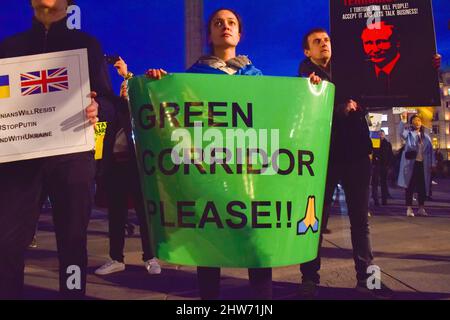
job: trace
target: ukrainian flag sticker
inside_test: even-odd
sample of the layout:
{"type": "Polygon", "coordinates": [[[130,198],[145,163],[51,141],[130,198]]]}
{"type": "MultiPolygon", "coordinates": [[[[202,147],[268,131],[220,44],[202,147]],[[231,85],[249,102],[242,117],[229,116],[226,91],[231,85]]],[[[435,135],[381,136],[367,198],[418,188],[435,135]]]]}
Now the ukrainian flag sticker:
{"type": "Polygon", "coordinates": [[[9,75],[0,75],[0,99],[3,98],[9,98],[10,96],[9,75]]]}

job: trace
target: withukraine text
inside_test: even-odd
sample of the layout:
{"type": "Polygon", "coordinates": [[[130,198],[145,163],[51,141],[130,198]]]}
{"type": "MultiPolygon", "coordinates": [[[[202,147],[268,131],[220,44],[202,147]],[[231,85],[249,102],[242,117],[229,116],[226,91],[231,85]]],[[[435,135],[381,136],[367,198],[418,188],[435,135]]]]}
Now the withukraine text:
{"type": "Polygon", "coordinates": [[[49,132],[33,133],[29,133],[21,135],[17,135],[4,137],[0,137],[0,143],[16,142],[34,139],[38,139],[50,137],[52,136],[52,131],[47,131],[49,132]]]}

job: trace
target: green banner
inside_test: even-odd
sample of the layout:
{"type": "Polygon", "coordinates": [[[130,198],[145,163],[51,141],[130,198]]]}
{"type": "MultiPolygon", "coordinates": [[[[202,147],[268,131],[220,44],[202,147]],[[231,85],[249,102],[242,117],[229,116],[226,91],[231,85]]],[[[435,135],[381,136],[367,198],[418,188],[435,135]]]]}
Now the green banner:
{"type": "Polygon", "coordinates": [[[156,82],[140,76],[129,81],[129,95],[138,160],[153,246],[157,257],[175,264],[218,267],[275,267],[303,263],[314,259],[317,254],[327,167],[334,94],[334,86],[326,81],[315,87],[308,79],[264,76],[260,77],[193,74],[172,74],[156,82]]]}

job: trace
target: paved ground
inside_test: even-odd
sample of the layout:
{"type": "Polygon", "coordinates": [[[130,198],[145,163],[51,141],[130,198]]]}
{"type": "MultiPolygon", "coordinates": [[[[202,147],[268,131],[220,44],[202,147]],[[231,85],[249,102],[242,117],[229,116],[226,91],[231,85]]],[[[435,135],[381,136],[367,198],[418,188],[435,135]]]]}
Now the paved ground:
{"type": "MultiPolygon", "coordinates": [[[[437,180],[439,185],[433,186],[433,201],[427,206],[430,217],[406,218],[403,195],[401,189],[390,189],[394,199],[390,200],[388,206],[371,208],[372,215],[370,219],[372,242],[376,264],[381,267],[383,282],[396,291],[395,299],[450,299],[450,180],[437,180]]],[[[93,299],[154,299],[161,300],[198,299],[195,268],[179,266],[163,263],[163,271],[161,275],[148,275],[141,262],[140,243],[138,235],[126,239],[126,271],[103,277],[94,276],[93,271],[108,259],[107,221],[105,211],[95,210],[89,228],[89,255],[88,296],[93,299]]],[[[336,201],[329,224],[332,234],[325,235],[322,271],[322,282],[319,293],[319,299],[363,299],[353,289],[355,284],[348,218],[342,201],[336,201]]],[[[38,234],[38,248],[29,250],[27,254],[26,281],[26,299],[57,299],[57,268],[56,249],[50,213],[46,212],[41,216],[38,234]]],[[[224,269],[222,281],[222,299],[245,299],[250,297],[246,269],[224,269]]],[[[297,290],[300,278],[297,266],[274,269],[274,299],[297,299],[297,290]]]]}

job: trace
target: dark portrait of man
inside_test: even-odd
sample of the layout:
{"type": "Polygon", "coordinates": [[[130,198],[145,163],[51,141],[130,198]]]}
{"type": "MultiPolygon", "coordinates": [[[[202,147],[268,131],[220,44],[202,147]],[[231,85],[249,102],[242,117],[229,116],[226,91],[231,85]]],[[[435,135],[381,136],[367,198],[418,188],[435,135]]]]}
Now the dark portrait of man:
{"type": "Polygon", "coordinates": [[[427,105],[435,105],[438,100],[437,72],[432,63],[433,54],[419,37],[413,39],[409,35],[403,34],[398,25],[387,21],[380,21],[365,26],[360,35],[362,49],[365,59],[360,72],[361,77],[354,86],[360,94],[358,98],[367,106],[373,108],[391,106],[427,105]]]}
{"type": "Polygon", "coordinates": [[[393,25],[389,25],[384,22],[370,25],[363,30],[361,37],[364,50],[369,60],[373,63],[377,79],[381,81],[387,76],[387,80],[400,58],[400,42],[393,25]]]}
{"type": "Polygon", "coordinates": [[[382,21],[368,25],[361,33],[361,38],[364,52],[370,65],[366,73],[365,78],[367,84],[363,91],[370,95],[394,95],[403,93],[407,93],[407,88],[404,77],[406,74],[402,64],[402,58],[400,50],[401,44],[399,36],[395,26],[382,21]],[[404,88],[401,88],[402,84],[404,88]]]}

